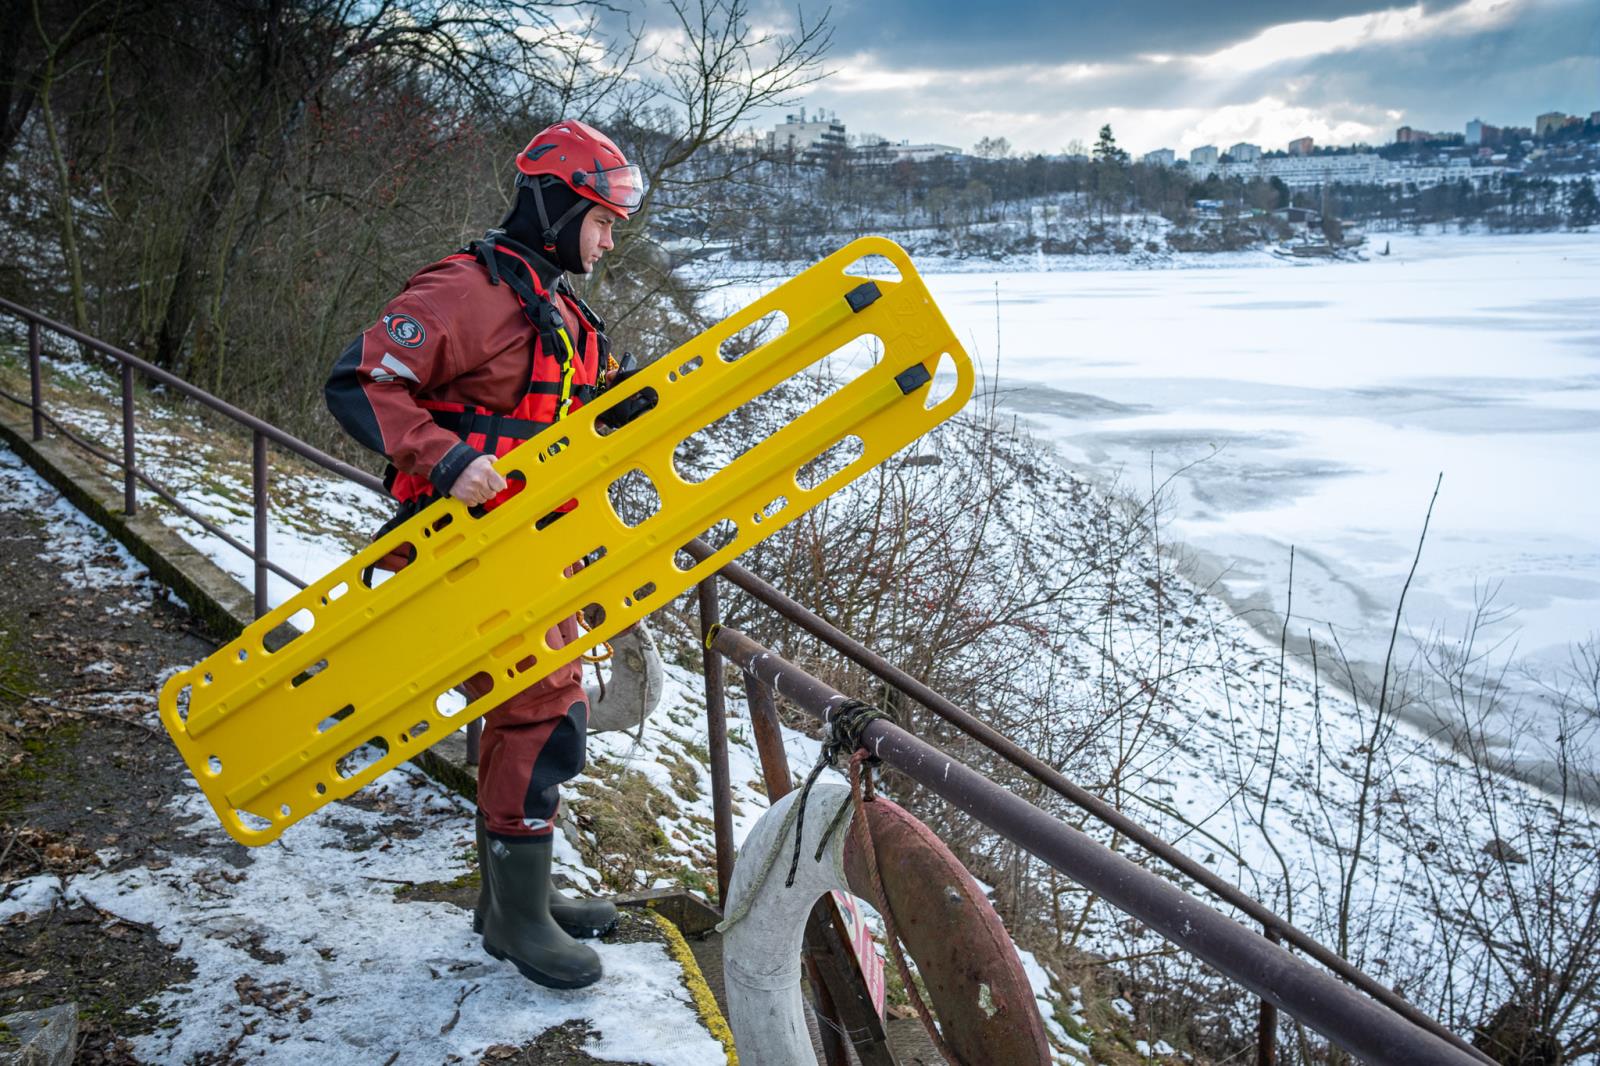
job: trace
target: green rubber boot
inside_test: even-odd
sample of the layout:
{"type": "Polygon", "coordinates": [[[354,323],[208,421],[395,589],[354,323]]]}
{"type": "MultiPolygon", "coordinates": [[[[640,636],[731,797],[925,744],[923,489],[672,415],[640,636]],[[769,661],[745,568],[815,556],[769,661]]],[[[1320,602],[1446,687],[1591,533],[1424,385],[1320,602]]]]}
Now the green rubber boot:
{"type": "Polygon", "coordinates": [[[577,938],[591,938],[601,936],[615,928],[618,920],[618,909],[609,900],[568,896],[552,884],[550,890],[549,910],[553,919],[570,935],[577,938]]]}
{"type": "Polygon", "coordinates": [[[547,988],[573,989],[588,986],[599,980],[603,972],[598,954],[571,938],[550,914],[550,876],[553,848],[551,836],[510,843],[490,837],[485,853],[489,898],[484,914],[482,941],[485,951],[496,959],[510,960],[524,977],[547,988]]]}
{"type": "MultiPolygon", "coordinates": [[[[549,907],[551,917],[571,936],[577,938],[592,938],[602,936],[615,928],[618,920],[617,908],[608,900],[568,896],[552,883],[550,890],[549,907]]],[[[487,838],[484,817],[480,810],[476,817],[476,837],[480,868],[480,891],[473,915],[473,933],[481,935],[490,903],[490,880],[485,869],[487,845],[487,838]]]]}

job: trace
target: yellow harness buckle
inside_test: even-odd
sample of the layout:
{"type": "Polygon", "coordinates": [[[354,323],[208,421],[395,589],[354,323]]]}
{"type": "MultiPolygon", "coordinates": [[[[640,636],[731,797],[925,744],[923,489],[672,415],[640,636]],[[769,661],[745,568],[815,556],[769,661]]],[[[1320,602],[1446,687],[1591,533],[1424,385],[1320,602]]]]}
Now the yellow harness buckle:
{"type": "Polygon", "coordinates": [[[265,845],[310,812],[347,795],[602,642],[711,574],[960,409],[973,392],[973,366],[902,249],[882,237],[858,239],[496,460],[496,469],[525,488],[480,517],[456,500],[441,499],[245,629],[239,638],[167,682],[159,697],[161,719],[227,831],[245,845],[265,845]],[[874,363],[840,383],[804,412],[696,481],[685,476],[702,430],[869,333],[876,338],[874,363]],[[596,625],[580,642],[552,650],[545,634],[561,620],[587,608],[596,625]],[[613,487],[642,479],[654,486],[655,510],[643,518],[613,502],[613,487]],[[743,356],[723,345],[750,327],[780,317],[784,325],[743,356]],[[368,586],[362,571],[403,547],[415,553],[407,567],[368,586]],[[597,416],[638,396],[654,406],[616,430],[597,416]],[[868,255],[889,259],[900,278],[871,280],[848,270],[868,255]],[[716,554],[698,563],[681,548],[715,529],[716,554]],[[943,360],[954,374],[953,391],[935,402],[930,390],[943,360]],[[287,624],[297,635],[269,651],[265,637],[287,624]],[[479,695],[462,708],[456,690],[470,679],[479,695]]]}

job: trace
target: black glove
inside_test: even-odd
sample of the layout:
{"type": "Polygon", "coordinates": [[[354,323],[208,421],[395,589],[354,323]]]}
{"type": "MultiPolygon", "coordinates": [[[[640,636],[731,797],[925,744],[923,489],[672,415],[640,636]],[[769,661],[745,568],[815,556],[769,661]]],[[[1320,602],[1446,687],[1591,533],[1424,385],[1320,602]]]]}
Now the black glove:
{"type": "MultiPolygon", "coordinates": [[[[597,421],[613,430],[618,429],[655,407],[658,397],[655,389],[646,387],[598,416],[597,421]]],[[[609,392],[621,386],[629,378],[636,374],[641,368],[632,353],[624,353],[605,391],[609,392]]]]}

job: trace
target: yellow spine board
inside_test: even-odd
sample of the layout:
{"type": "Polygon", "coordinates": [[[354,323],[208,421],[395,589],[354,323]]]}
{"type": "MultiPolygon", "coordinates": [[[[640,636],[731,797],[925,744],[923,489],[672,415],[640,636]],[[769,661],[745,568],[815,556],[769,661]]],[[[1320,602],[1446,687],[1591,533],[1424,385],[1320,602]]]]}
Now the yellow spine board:
{"type": "Polygon", "coordinates": [[[959,410],[973,392],[973,366],[901,248],[884,238],[870,237],[853,242],[496,461],[503,476],[525,478],[525,490],[478,517],[454,499],[435,503],[247,628],[239,638],[167,683],[160,696],[161,719],[229,834],[246,845],[267,844],[297,820],[359,788],[670,600],[959,410]],[[674,452],[696,432],[867,333],[882,343],[877,363],[698,483],[686,481],[674,465],[674,452]],[[659,498],[659,509],[630,529],[610,502],[610,486],[637,469],[650,479],[659,498]],[[578,644],[553,651],[544,638],[555,624],[590,604],[600,605],[605,618],[578,644]],[[818,484],[796,480],[801,468],[852,436],[860,454],[818,484]],[[742,358],[724,359],[724,342],[777,312],[787,324],[742,358]],[[617,431],[597,427],[596,415],[650,389],[657,406],[617,431]],[[362,570],[407,544],[417,553],[413,564],[368,587],[362,570]],[[699,564],[679,549],[719,524],[733,538],[699,564]],[[868,255],[885,256],[900,274],[897,281],[845,272],[868,255]],[[447,697],[474,676],[493,689],[457,710],[447,697]],[[929,389],[942,361],[957,378],[951,394],[934,404],[929,389]],[[287,623],[301,632],[270,652],[263,639],[287,623]],[[578,505],[555,521],[544,521],[569,499],[578,505]],[[597,560],[566,577],[573,563],[604,551],[597,560]]]}

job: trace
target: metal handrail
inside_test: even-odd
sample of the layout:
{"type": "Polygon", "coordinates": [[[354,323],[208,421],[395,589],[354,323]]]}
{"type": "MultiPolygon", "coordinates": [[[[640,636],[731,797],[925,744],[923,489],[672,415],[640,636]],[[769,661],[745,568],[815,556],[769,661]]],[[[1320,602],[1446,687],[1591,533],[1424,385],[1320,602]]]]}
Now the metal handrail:
{"type": "MultiPolygon", "coordinates": [[[[859,745],[1000,835],[1082,885],[1201,960],[1362,1059],[1384,1063],[1477,1064],[1478,1055],[1405,1018],[1209,906],[1172,883],[1101,844],[887,720],[877,717],[861,728],[859,745]]],[[[734,629],[720,627],[711,634],[708,645],[825,725],[854,701],[734,629]]]]}
{"type": "MultiPolygon", "coordinates": [[[[1261,924],[1268,940],[1277,938],[1302,951],[1363,992],[1482,1063],[1494,1066],[1494,1060],[1410,1002],[1258,901],[1081,786],[915,678],[896,667],[738,563],[726,563],[717,574],[897,690],[912,698],[1000,757],[1166,863],[1261,924]]],[[[716,549],[698,538],[685,547],[699,561],[710,557],[716,549]]],[[[1263,1031],[1273,1020],[1269,1013],[1263,1017],[1263,1031]]]]}
{"type": "Polygon", "coordinates": [[[0,296],[0,309],[27,322],[31,400],[27,401],[0,390],[0,396],[32,410],[32,440],[41,440],[46,420],[75,444],[123,471],[125,514],[137,514],[136,486],[141,482],[176,510],[251,559],[254,565],[254,610],[258,617],[266,613],[268,573],[275,574],[303,589],[307,583],[268,560],[268,481],[267,444],[268,440],[352,482],[381,493],[385,491],[380,479],[339,459],[139,357],[0,296]],[[135,461],[134,376],[135,370],[252,430],[252,494],[254,546],[250,548],[182,503],[173,492],[138,468],[135,461]],[[41,326],[119,362],[121,372],[122,454],[120,459],[80,438],[43,410],[41,374],[41,326]]]}

